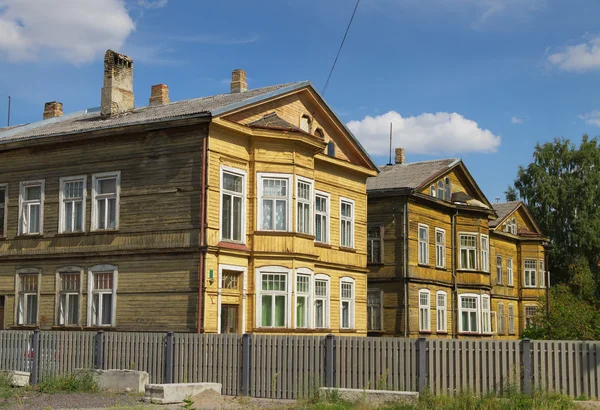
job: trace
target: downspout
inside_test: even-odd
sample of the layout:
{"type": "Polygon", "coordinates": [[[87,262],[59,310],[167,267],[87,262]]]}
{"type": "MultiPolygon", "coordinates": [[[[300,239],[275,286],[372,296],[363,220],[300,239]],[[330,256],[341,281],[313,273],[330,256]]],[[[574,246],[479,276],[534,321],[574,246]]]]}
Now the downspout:
{"type": "Polygon", "coordinates": [[[454,287],[453,291],[452,304],[453,319],[452,322],[452,337],[455,338],[457,337],[458,322],[458,288],[457,284],[456,263],[456,218],[458,215],[458,208],[455,213],[451,215],[451,226],[452,238],[451,242],[452,262],[452,272],[454,287]]]}
{"type": "Polygon", "coordinates": [[[543,245],[544,253],[544,270],[543,274],[545,275],[546,297],[546,313],[548,325],[548,339],[551,340],[550,312],[550,276],[548,268],[548,251],[549,247],[548,244],[543,245]]]}
{"type": "Polygon", "coordinates": [[[206,234],[205,230],[206,220],[207,184],[207,160],[208,156],[207,149],[208,129],[207,133],[203,140],[203,153],[201,177],[201,192],[200,227],[200,249],[199,268],[198,315],[197,333],[204,333],[204,287],[206,248],[206,234]]]}
{"type": "Polygon", "coordinates": [[[403,269],[404,283],[404,337],[408,337],[409,333],[408,326],[409,322],[408,303],[408,254],[409,256],[408,247],[409,243],[408,236],[409,229],[408,228],[408,196],[405,196],[404,207],[404,213],[403,228],[404,232],[403,236],[404,246],[404,265],[403,269]]]}

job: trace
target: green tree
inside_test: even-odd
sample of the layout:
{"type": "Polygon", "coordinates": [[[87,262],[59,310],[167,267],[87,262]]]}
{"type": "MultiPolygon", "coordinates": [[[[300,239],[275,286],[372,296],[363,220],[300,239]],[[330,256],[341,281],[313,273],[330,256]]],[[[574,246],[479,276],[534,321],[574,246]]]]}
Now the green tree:
{"type": "Polygon", "coordinates": [[[504,192],[506,200],[506,201],[510,202],[519,200],[518,199],[518,193],[516,189],[512,186],[509,186],[505,192],[504,192]]]}

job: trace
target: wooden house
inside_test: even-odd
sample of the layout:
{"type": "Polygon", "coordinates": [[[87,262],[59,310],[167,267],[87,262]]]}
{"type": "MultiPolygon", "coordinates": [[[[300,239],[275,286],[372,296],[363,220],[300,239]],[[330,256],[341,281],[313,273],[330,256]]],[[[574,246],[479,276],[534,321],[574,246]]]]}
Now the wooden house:
{"type": "Polygon", "coordinates": [[[504,338],[514,338],[520,335],[529,317],[535,313],[539,298],[545,294],[544,245],[546,240],[522,202],[491,205],[461,160],[451,159],[405,163],[403,149],[397,149],[395,164],[383,167],[379,176],[370,178],[367,183],[368,201],[368,235],[367,258],[369,273],[367,311],[369,334],[386,335],[449,337],[480,337],[496,335],[504,338]]]}
{"type": "Polygon", "coordinates": [[[0,328],[105,329],[135,331],[333,333],[366,334],[366,233],[366,178],[377,175],[378,170],[358,142],[307,81],[248,90],[244,70],[233,71],[230,93],[171,103],[166,85],[153,86],[149,106],[134,108],[133,62],[129,57],[108,50],[105,57],[101,108],[63,115],[62,103],[46,103],[43,121],[0,130],[0,328]]]}

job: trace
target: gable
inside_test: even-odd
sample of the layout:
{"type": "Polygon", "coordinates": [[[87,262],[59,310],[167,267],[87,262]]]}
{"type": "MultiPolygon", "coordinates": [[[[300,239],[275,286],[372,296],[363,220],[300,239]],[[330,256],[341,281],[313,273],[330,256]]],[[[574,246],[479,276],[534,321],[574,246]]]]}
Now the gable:
{"type": "Polygon", "coordinates": [[[524,229],[530,232],[534,233],[541,234],[539,228],[526,208],[524,204],[521,203],[517,208],[506,216],[495,228],[496,231],[505,231],[505,227],[514,219],[516,223],[517,227],[517,231],[524,229]]]}
{"type": "Polygon", "coordinates": [[[476,200],[481,202],[491,208],[491,205],[483,193],[477,185],[463,163],[460,160],[455,166],[444,172],[433,176],[423,183],[423,184],[420,188],[419,192],[426,195],[430,195],[432,184],[435,188],[437,193],[439,181],[444,187],[448,179],[451,186],[451,194],[460,193],[464,193],[476,200]]]}

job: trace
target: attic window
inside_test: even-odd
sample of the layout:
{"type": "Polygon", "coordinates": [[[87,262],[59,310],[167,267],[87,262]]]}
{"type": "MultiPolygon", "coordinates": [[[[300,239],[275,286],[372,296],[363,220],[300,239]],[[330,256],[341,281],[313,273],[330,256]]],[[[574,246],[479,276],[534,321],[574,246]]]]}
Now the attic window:
{"type": "Polygon", "coordinates": [[[434,184],[433,183],[430,187],[430,194],[432,197],[436,197],[436,189],[434,184]]]}
{"type": "Polygon", "coordinates": [[[315,131],[315,135],[320,138],[323,139],[324,139],[324,131],[323,133],[322,129],[318,128],[315,131]]]}
{"type": "Polygon", "coordinates": [[[304,115],[301,117],[300,124],[300,128],[301,130],[306,132],[309,133],[311,132],[311,120],[309,116],[308,115],[304,115]]]}
{"type": "Polygon", "coordinates": [[[448,176],[445,179],[445,198],[447,201],[451,201],[451,182],[448,176]]]}
{"type": "Polygon", "coordinates": [[[331,157],[335,157],[335,145],[333,141],[329,141],[327,144],[327,155],[331,157]]]}
{"type": "Polygon", "coordinates": [[[437,197],[440,199],[444,199],[444,184],[442,180],[439,180],[437,184],[438,188],[437,189],[437,197]]]}

